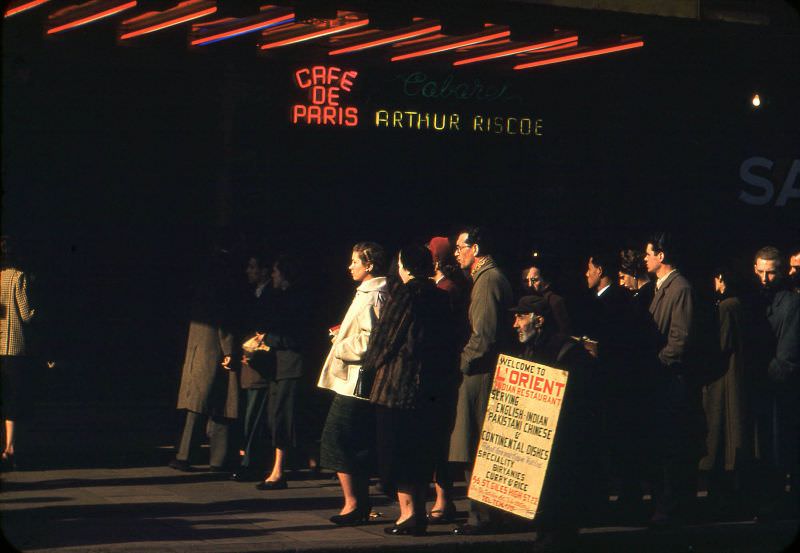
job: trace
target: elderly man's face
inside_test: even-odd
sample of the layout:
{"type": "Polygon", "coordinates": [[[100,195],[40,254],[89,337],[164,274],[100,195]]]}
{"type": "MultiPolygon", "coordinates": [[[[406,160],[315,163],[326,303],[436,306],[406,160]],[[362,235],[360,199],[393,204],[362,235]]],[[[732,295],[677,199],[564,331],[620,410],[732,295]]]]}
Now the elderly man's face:
{"type": "Polygon", "coordinates": [[[474,262],[476,254],[475,252],[476,246],[467,244],[468,238],[469,238],[467,233],[461,233],[457,239],[455,249],[455,257],[462,269],[467,269],[471,268],[474,262]]]}
{"type": "Polygon", "coordinates": [[[515,314],[513,326],[516,329],[520,343],[526,343],[536,332],[537,328],[537,324],[541,318],[531,313],[519,313],[515,314]]]}

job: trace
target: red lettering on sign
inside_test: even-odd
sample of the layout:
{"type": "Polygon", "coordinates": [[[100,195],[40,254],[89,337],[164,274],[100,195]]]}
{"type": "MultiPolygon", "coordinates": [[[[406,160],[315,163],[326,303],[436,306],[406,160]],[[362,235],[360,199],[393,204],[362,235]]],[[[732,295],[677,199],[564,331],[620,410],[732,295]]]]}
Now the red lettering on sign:
{"type": "Polygon", "coordinates": [[[307,124],[341,126],[353,127],[358,125],[358,108],[350,106],[341,106],[341,91],[350,92],[358,72],[353,70],[343,71],[340,67],[320,65],[298,69],[294,74],[295,82],[300,89],[308,90],[308,100],[311,105],[298,104],[291,107],[291,121],[295,124],[303,123],[307,124]]]}

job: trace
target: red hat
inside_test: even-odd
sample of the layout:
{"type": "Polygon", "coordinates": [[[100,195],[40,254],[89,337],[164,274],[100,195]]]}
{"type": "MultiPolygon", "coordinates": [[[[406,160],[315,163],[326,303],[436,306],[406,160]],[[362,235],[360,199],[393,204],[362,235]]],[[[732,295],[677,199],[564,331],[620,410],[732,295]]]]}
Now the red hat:
{"type": "Polygon", "coordinates": [[[449,238],[436,236],[438,237],[432,237],[427,246],[431,252],[434,262],[437,261],[446,255],[451,249],[449,238]]]}

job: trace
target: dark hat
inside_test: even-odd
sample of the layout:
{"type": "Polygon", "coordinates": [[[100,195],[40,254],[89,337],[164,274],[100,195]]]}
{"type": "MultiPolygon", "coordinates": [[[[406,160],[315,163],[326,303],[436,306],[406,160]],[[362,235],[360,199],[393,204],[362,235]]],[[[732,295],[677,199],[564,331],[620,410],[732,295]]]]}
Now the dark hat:
{"type": "Polygon", "coordinates": [[[550,312],[550,305],[544,297],[536,295],[528,295],[520,298],[517,306],[508,310],[514,313],[534,313],[541,316],[547,316],[550,312]]]}

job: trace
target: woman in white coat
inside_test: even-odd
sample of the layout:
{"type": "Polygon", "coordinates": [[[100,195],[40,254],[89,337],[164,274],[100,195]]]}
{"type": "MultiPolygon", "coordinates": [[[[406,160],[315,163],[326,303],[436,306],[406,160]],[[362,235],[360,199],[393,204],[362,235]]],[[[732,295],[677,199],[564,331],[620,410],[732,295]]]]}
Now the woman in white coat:
{"type": "Polygon", "coordinates": [[[377,320],[386,297],[386,280],[387,256],[380,245],[368,241],[354,245],[349,268],[353,280],[360,283],[350,306],[338,330],[333,330],[332,347],[327,357],[318,382],[319,387],[330,389],[336,393],[328,414],[322,434],[320,450],[320,464],[324,467],[336,471],[343,491],[344,505],[339,514],[330,518],[331,522],[338,525],[351,525],[367,522],[371,508],[368,494],[369,478],[374,452],[374,417],[371,404],[367,401],[353,396],[363,356],[366,351],[371,331],[377,320]]]}

